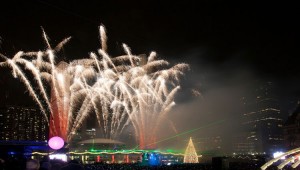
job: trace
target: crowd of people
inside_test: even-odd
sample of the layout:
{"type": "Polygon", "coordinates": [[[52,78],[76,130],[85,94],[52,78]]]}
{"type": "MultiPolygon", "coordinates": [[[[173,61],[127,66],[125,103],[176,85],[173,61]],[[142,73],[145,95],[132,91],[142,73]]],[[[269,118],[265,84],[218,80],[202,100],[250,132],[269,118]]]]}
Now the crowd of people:
{"type": "Polygon", "coordinates": [[[51,160],[47,157],[45,157],[41,160],[39,161],[35,159],[30,159],[20,158],[14,157],[16,158],[10,158],[6,160],[0,159],[0,170],[85,170],[84,165],[78,161],[76,160],[70,160],[69,162],[65,162],[60,160],[51,160]]]}
{"type": "Polygon", "coordinates": [[[40,161],[33,159],[23,159],[19,160],[15,159],[10,159],[6,161],[0,159],[0,170],[167,170],[176,169],[183,170],[187,169],[192,170],[211,170],[211,165],[197,164],[183,164],[165,165],[153,166],[149,166],[138,164],[106,164],[102,163],[88,164],[83,164],[79,161],[75,160],[72,160],[68,162],[64,162],[59,160],[45,160],[45,159],[40,161]]]}
{"type": "Polygon", "coordinates": [[[212,170],[211,165],[197,164],[182,164],[166,165],[152,166],[148,166],[137,164],[88,164],[90,165],[85,165],[85,170],[171,170],[175,169],[182,170],[212,170]]]}
{"type": "Polygon", "coordinates": [[[83,170],[85,169],[83,164],[76,160],[72,160],[68,162],[66,162],[59,160],[51,160],[46,157],[45,158],[39,161],[35,159],[10,158],[6,160],[1,159],[0,164],[0,170],[83,170]]]}
{"type": "Polygon", "coordinates": [[[170,170],[174,169],[183,170],[187,169],[190,170],[211,170],[212,168],[210,164],[183,164],[165,165],[153,166],[143,165],[138,163],[132,164],[107,164],[103,163],[87,164],[83,164],[79,161],[75,160],[70,160],[69,162],[65,162],[60,160],[51,160],[46,157],[40,161],[33,159],[15,158],[11,158],[6,160],[0,159],[0,170],[170,170]]]}
{"type": "MultiPolygon", "coordinates": [[[[0,170],[174,170],[172,169],[181,170],[219,170],[220,167],[216,169],[215,165],[209,164],[181,164],[165,165],[153,166],[143,165],[138,163],[132,164],[109,164],[101,163],[87,164],[83,164],[77,160],[71,160],[66,162],[59,160],[51,160],[47,157],[45,157],[39,161],[34,159],[18,158],[14,157],[7,159],[0,159],[0,170]]],[[[232,170],[260,170],[260,165],[248,163],[241,163],[236,162],[234,163],[230,163],[228,167],[228,164],[225,169],[232,170]]],[[[273,165],[266,169],[268,170],[277,170],[277,166],[273,165]]],[[[292,168],[291,166],[287,166],[282,170],[291,170],[292,168]]],[[[224,170],[224,167],[220,168],[224,170]]],[[[294,170],[300,169],[299,168],[294,170]]]]}

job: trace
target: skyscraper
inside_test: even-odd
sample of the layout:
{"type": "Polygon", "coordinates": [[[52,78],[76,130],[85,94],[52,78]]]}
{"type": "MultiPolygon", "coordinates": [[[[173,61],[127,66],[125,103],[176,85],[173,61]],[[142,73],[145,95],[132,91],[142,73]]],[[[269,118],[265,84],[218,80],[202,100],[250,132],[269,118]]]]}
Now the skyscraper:
{"type": "Polygon", "coordinates": [[[285,148],[288,150],[294,149],[300,147],[300,104],[298,101],[298,105],[294,112],[290,115],[284,125],[284,136],[285,148]]]}
{"type": "Polygon", "coordinates": [[[280,110],[279,102],[279,98],[276,94],[276,86],[271,82],[267,82],[265,83],[261,83],[252,93],[252,97],[248,96],[247,98],[243,98],[244,109],[242,124],[245,132],[243,136],[244,136],[243,147],[244,152],[248,150],[248,153],[256,153],[260,154],[265,153],[273,153],[279,149],[283,148],[283,118],[282,114],[280,110]]]}
{"type": "Polygon", "coordinates": [[[44,116],[38,109],[31,107],[11,106],[6,107],[0,108],[0,140],[5,141],[43,141],[47,140],[48,126],[44,116]]]}

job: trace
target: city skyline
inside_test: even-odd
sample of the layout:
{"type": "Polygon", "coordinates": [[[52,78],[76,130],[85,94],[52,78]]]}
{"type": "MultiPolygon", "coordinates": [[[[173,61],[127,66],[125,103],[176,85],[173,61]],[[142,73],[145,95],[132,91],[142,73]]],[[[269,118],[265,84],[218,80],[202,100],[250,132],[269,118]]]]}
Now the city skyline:
{"type": "MultiPolygon", "coordinates": [[[[278,86],[277,92],[281,102],[281,106],[286,118],[296,107],[300,92],[299,87],[299,71],[297,60],[298,53],[296,43],[298,34],[295,20],[295,9],[291,6],[276,4],[268,8],[262,4],[258,6],[254,3],[249,6],[244,4],[237,8],[230,4],[223,2],[219,4],[211,3],[205,3],[198,5],[184,2],[167,4],[151,2],[145,2],[140,4],[120,2],[116,3],[108,2],[99,3],[93,2],[81,4],[74,2],[53,2],[32,0],[27,2],[23,2],[17,6],[11,2],[1,12],[1,21],[0,35],[1,39],[0,52],[8,56],[13,56],[18,50],[37,50],[45,48],[40,27],[42,26],[53,42],[58,42],[67,36],[72,36],[72,40],[66,46],[61,54],[60,59],[70,60],[83,57],[100,46],[97,27],[101,24],[106,25],[108,32],[109,51],[113,54],[122,54],[121,43],[127,43],[135,54],[145,53],[149,54],[153,50],[157,52],[160,58],[169,60],[173,62],[185,62],[190,64],[191,68],[184,80],[180,93],[176,100],[177,105],[176,109],[186,113],[171,113],[177,131],[183,131],[208,125],[204,122],[214,122],[222,120],[226,117],[230,117],[229,122],[235,120],[237,114],[236,105],[240,98],[252,92],[250,86],[259,86],[259,82],[272,82],[278,86]],[[192,90],[198,90],[200,94],[194,94],[192,90]],[[276,10],[282,8],[282,13],[276,10]]],[[[15,80],[8,74],[8,70],[0,68],[1,104],[35,104],[28,95],[23,85],[15,80]],[[15,94],[19,94],[16,100],[15,94]]],[[[197,131],[191,134],[200,136],[205,132],[197,131]]],[[[227,134],[233,128],[226,124],[227,134]]],[[[214,131],[214,129],[208,128],[204,131],[214,131]]]]}

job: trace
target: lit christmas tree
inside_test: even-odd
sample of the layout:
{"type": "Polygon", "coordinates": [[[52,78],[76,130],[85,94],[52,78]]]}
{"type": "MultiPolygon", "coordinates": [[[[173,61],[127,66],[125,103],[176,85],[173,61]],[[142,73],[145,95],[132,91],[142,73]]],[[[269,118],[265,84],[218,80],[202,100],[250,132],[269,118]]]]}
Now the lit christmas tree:
{"type": "Polygon", "coordinates": [[[194,145],[191,138],[190,139],[184,155],[184,163],[198,163],[198,156],[195,149],[194,145]]]}

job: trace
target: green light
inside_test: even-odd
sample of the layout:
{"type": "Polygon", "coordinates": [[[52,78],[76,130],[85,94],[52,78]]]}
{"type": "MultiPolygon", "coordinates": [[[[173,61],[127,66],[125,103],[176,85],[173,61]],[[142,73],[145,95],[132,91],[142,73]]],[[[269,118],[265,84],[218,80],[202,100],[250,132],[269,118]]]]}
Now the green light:
{"type": "Polygon", "coordinates": [[[168,152],[174,152],[174,150],[170,149],[165,150],[168,152]]]}
{"type": "MultiPolygon", "coordinates": [[[[146,145],[147,146],[163,142],[174,138],[180,136],[194,132],[198,130],[213,126],[213,125],[220,124],[226,121],[224,120],[226,119],[224,119],[214,122],[211,123],[201,127],[186,131],[175,135],[161,140],[150,144],[146,145]]],[[[139,146],[137,145],[134,149],[135,149],[139,146]]]]}

